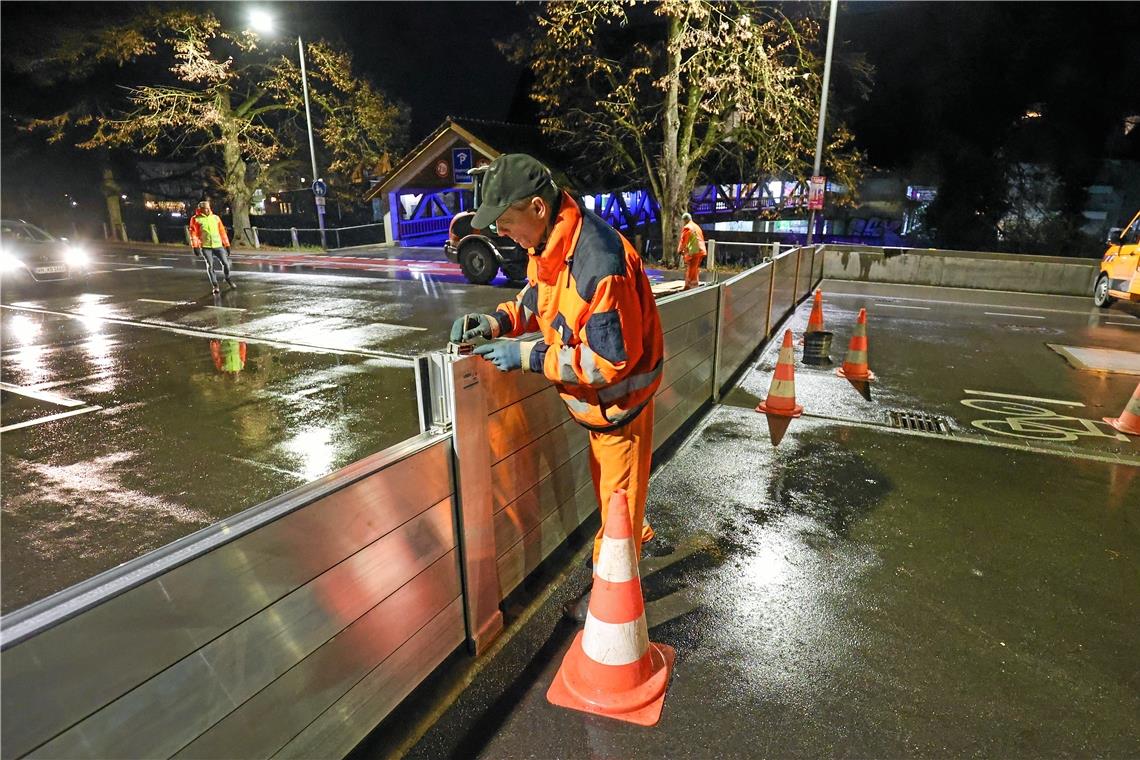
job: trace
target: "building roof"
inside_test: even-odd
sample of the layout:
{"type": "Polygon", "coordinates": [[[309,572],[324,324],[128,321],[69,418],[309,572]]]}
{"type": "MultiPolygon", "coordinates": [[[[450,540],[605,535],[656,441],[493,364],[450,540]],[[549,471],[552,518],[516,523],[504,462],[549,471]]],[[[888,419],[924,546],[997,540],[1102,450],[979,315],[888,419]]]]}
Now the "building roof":
{"type": "Polygon", "coordinates": [[[430,163],[445,155],[456,143],[465,143],[491,161],[504,153],[528,153],[548,165],[557,182],[572,187],[579,187],[572,176],[566,172],[570,164],[565,154],[551,147],[551,142],[537,126],[463,117],[448,116],[440,126],[409,151],[385,178],[368,190],[364,197],[368,200],[404,186],[411,180],[421,174],[430,163]]]}

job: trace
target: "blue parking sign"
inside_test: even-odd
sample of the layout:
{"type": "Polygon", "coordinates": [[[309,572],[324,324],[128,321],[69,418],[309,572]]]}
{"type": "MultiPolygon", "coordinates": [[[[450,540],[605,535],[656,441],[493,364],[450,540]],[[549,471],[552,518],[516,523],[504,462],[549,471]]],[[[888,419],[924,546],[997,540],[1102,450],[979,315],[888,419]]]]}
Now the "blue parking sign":
{"type": "Polygon", "coordinates": [[[472,179],[469,172],[473,167],[473,150],[469,147],[464,148],[452,148],[452,159],[453,179],[456,184],[471,183],[472,179]]]}

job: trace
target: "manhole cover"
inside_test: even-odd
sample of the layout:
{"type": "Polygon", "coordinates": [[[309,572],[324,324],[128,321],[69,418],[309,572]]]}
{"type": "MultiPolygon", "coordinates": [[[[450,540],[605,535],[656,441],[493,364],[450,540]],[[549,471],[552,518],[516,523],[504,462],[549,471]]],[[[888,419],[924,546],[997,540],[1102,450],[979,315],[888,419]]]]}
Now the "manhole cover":
{"type": "Polygon", "coordinates": [[[921,412],[893,410],[888,410],[889,424],[894,428],[946,435],[951,434],[951,428],[949,422],[946,418],[921,412]]]}

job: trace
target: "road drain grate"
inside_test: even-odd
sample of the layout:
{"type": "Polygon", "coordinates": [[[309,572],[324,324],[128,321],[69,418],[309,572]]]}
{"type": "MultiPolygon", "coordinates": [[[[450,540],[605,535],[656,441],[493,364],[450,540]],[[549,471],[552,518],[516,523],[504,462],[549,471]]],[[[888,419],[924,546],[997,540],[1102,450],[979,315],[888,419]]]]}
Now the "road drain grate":
{"type": "Polygon", "coordinates": [[[946,418],[921,412],[893,410],[888,410],[888,418],[892,428],[924,432],[935,434],[947,435],[951,434],[951,426],[946,418]]]}

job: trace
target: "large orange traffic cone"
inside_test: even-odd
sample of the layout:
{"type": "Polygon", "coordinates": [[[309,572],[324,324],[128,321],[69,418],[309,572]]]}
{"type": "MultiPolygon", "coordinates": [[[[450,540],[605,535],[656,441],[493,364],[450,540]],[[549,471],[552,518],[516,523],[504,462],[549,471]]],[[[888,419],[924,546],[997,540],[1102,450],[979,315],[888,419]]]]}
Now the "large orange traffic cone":
{"type": "Polygon", "coordinates": [[[867,358],[868,343],[866,331],[866,309],[862,308],[859,313],[854,333],[850,339],[848,352],[842,366],[836,370],[836,374],[850,380],[872,381],[876,379],[874,373],[870,371],[867,358]]]}
{"type": "Polygon", "coordinates": [[[1104,421],[1117,430],[1126,434],[1140,436],[1140,382],[1121,415],[1116,418],[1104,417],[1104,421]]]}
{"type": "Polygon", "coordinates": [[[805,333],[820,332],[824,331],[824,323],[822,311],[822,293],[820,289],[816,289],[812,308],[805,333]]]}
{"type": "Polygon", "coordinates": [[[655,725],[659,721],[675,654],[670,646],[649,642],[636,551],[625,489],[617,489],[611,498],[599,557],[594,569],[593,587],[584,629],[576,635],[547,693],[548,702],[556,705],[647,726],[655,725]]]}
{"type": "Polygon", "coordinates": [[[804,406],[796,404],[795,396],[793,339],[791,330],[786,329],[768,395],[757,407],[756,411],[771,415],[790,417],[800,417],[804,406]]]}

